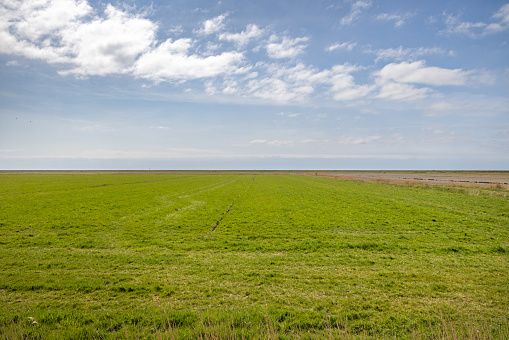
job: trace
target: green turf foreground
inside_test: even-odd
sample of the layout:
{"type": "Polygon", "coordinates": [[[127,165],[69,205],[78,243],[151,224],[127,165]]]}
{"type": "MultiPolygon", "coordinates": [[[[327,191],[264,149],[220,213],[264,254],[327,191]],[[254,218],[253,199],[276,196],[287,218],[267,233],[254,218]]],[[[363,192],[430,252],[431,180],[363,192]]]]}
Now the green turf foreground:
{"type": "Polygon", "coordinates": [[[353,339],[409,338],[418,339],[509,339],[509,191],[496,189],[402,186],[362,183],[293,175],[175,174],[75,174],[0,175],[0,332],[5,339],[39,338],[44,339],[131,338],[184,339],[266,338],[353,339]]]}

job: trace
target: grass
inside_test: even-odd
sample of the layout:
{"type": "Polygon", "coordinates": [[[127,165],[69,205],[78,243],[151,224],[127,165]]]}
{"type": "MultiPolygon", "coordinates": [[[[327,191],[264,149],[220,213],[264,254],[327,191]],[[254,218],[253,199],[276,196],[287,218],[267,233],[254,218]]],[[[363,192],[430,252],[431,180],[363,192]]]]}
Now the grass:
{"type": "Polygon", "coordinates": [[[498,189],[392,185],[385,183],[366,183],[290,175],[218,174],[86,174],[64,174],[0,175],[0,328],[4,338],[170,338],[222,339],[227,338],[319,338],[507,339],[509,332],[509,203],[506,190],[498,189]]]}

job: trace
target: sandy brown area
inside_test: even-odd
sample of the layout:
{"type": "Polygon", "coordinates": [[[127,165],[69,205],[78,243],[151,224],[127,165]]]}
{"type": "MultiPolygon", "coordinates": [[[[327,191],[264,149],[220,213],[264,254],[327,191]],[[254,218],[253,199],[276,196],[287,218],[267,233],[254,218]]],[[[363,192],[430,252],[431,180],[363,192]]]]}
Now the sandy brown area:
{"type": "Polygon", "coordinates": [[[509,171],[490,171],[486,172],[472,171],[337,171],[323,172],[315,172],[314,175],[349,179],[372,180],[389,181],[436,185],[452,185],[472,187],[487,187],[503,189],[509,189],[509,171]]]}

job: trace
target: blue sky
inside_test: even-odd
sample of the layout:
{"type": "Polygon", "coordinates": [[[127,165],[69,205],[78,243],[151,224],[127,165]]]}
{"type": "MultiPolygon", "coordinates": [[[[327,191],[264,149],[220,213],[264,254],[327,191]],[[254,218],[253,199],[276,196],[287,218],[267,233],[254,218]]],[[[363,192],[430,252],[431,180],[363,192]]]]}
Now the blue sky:
{"type": "Polygon", "coordinates": [[[509,170],[509,3],[505,1],[402,1],[352,0],[332,1],[249,1],[245,0],[199,1],[139,1],[111,2],[75,0],[3,0],[0,6],[0,169],[424,169],[509,170]]]}

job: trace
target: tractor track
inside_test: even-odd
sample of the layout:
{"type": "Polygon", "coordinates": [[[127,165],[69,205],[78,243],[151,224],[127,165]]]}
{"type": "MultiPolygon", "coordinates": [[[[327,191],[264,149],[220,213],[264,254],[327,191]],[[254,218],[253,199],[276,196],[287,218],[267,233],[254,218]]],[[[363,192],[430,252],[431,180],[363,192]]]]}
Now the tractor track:
{"type": "Polygon", "coordinates": [[[212,232],[214,232],[221,223],[223,220],[233,207],[237,200],[250,189],[254,182],[256,177],[256,175],[254,175],[251,182],[246,189],[246,190],[238,195],[229,206],[227,209],[216,222],[214,226],[212,228],[212,232]]]}

